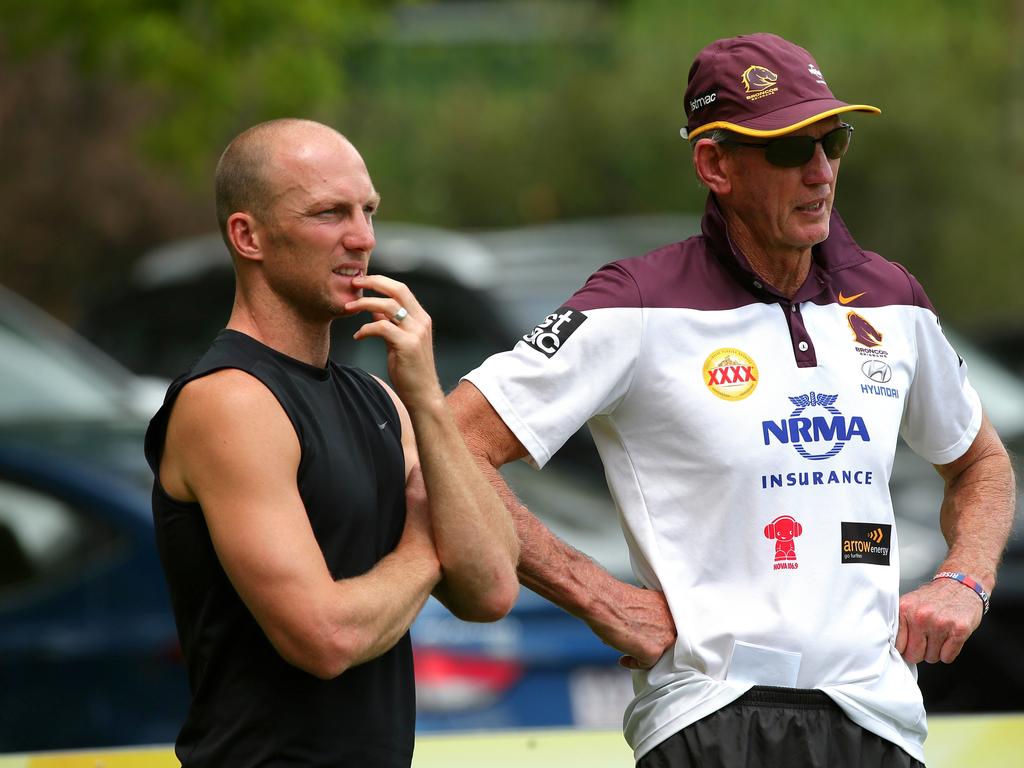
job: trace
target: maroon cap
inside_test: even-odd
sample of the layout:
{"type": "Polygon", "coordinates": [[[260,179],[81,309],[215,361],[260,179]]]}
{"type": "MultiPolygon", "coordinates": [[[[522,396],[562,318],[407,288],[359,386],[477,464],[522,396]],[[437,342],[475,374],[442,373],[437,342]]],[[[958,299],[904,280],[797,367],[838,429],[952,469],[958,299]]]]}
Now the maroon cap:
{"type": "Polygon", "coordinates": [[[814,59],[806,50],[773,34],[758,33],[715,41],[699,52],[690,69],[684,105],[688,125],[680,131],[684,138],[692,139],[709,130],[721,128],[756,137],[770,137],[785,134],[832,115],[850,111],[881,113],[877,107],[860,104],[850,105],[834,97],[814,59]]]}

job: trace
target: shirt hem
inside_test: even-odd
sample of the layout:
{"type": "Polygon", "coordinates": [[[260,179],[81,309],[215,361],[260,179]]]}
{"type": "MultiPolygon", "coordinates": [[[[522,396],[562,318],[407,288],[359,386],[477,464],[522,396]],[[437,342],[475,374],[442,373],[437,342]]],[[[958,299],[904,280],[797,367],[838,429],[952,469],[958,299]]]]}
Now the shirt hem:
{"type": "Polygon", "coordinates": [[[868,713],[852,705],[850,701],[836,695],[827,688],[821,688],[822,692],[829,696],[852,721],[862,728],[883,738],[901,748],[915,759],[923,763],[925,762],[925,756],[923,742],[911,742],[896,729],[884,722],[873,717],[868,713]]]}
{"type": "Polygon", "coordinates": [[[980,431],[982,422],[983,411],[978,395],[974,393],[975,408],[969,425],[959,440],[953,446],[925,457],[931,464],[942,465],[950,463],[960,458],[967,452],[980,431]]]}
{"type": "Polygon", "coordinates": [[[695,722],[723,708],[739,698],[755,684],[750,685],[735,687],[730,686],[721,693],[700,706],[685,712],[663,724],[634,744],[630,744],[633,748],[634,760],[638,761],[646,754],[659,744],[695,722]]]}

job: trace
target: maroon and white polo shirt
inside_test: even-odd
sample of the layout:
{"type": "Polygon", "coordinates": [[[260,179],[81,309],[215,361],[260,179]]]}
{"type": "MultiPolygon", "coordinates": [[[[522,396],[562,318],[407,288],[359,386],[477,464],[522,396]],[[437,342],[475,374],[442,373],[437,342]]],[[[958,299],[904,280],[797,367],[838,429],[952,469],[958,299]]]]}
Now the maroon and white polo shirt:
{"type": "Polygon", "coordinates": [[[943,336],[933,309],[918,282],[906,270],[858,247],[835,211],[828,240],[815,248],[811,273],[791,302],[760,282],[742,255],[732,249],[719,207],[710,199],[699,236],[604,267],[510,351],[493,356],[465,377],[481,391],[541,467],[582,424],[588,423],[604,464],[638,581],[665,593],[678,630],[678,641],[651,670],[634,675],[636,697],[625,713],[624,732],[637,758],[685,726],[733,701],[754,684],[822,689],[855,721],[922,760],[926,723],[915,671],[897,652],[899,557],[888,482],[899,435],[927,461],[943,465],[964,454],[980,428],[981,407],[962,362],[943,336]]]}

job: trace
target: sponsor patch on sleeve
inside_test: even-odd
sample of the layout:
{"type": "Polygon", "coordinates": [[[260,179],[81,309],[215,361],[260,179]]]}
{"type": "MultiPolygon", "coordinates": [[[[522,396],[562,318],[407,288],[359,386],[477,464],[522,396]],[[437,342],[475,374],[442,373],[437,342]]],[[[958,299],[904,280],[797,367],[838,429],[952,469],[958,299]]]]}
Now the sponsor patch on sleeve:
{"type": "Polygon", "coordinates": [[[891,525],[874,523],[843,521],[841,525],[841,563],[846,564],[861,564],[890,565],[891,537],[891,525]]]}
{"type": "Polygon", "coordinates": [[[582,312],[564,306],[549,315],[534,329],[522,337],[526,343],[549,358],[553,356],[567,340],[583,323],[587,318],[582,312]]]}

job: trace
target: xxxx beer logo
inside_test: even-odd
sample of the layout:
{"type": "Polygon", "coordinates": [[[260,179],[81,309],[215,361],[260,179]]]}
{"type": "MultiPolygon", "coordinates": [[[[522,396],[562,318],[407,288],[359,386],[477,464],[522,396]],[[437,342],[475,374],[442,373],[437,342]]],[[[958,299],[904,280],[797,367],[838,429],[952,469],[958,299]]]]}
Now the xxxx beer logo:
{"type": "Polygon", "coordinates": [[[749,396],[757,386],[758,378],[758,369],[752,358],[740,350],[733,348],[722,348],[711,353],[703,364],[704,382],[713,394],[722,399],[730,401],[741,400],[749,396]]]}

